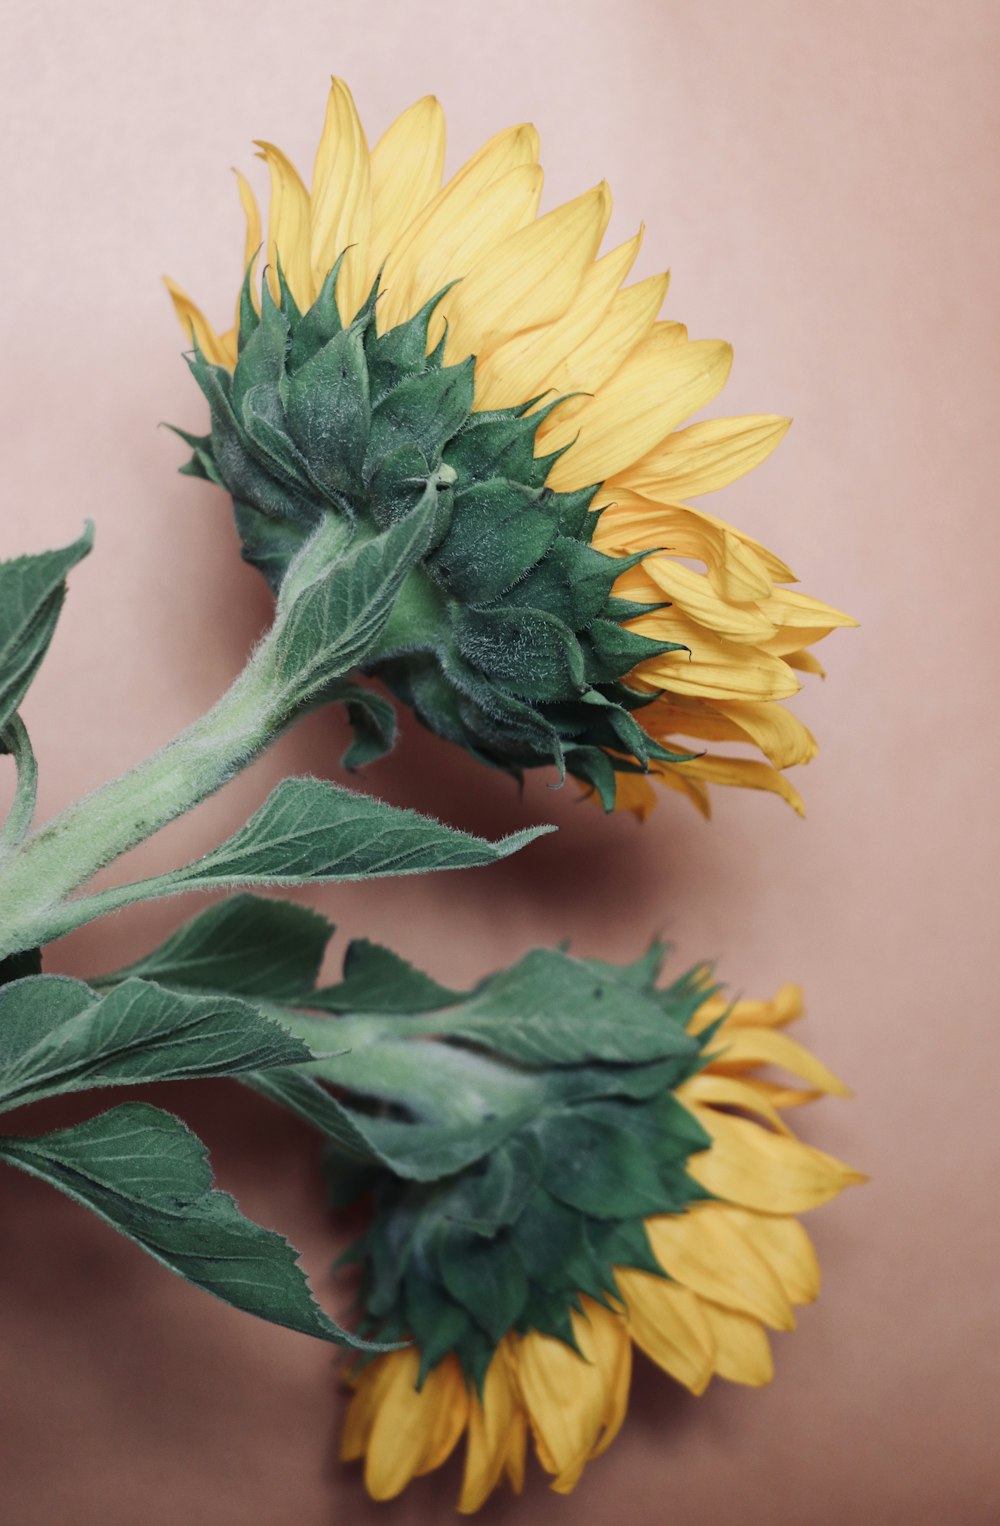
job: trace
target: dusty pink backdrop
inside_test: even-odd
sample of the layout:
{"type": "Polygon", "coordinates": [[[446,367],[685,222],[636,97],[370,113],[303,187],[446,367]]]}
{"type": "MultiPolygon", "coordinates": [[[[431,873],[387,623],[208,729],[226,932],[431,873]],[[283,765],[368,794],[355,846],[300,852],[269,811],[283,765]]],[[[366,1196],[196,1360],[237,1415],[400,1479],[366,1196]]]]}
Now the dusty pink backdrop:
{"type": "MultiPolygon", "coordinates": [[[[794,1337],[777,1339],[778,1381],[762,1394],[718,1386],[697,1403],[643,1372],[625,1434],[565,1504],[533,1477],[524,1501],[495,1500],[486,1520],[833,1526],[845,1521],[986,1524],[999,1519],[997,1327],[995,930],[989,878],[995,855],[997,727],[985,676],[996,644],[996,310],[988,288],[999,232],[992,170],[1000,13],[993,3],[718,1],[500,0],[489,7],[452,0],[287,0],[282,4],[37,0],[7,13],[3,62],[3,556],[51,545],[97,519],[97,554],[79,570],[53,652],[27,705],[48,813],[161,742],[217,696],[267,614],[256,576],[240,567],[222,498],[174,474],[182,450],[158,419],[198,426],[203,414],[158,277],[168,270],[226,317],[242,239],[228,165],[251,163],[250,139],[271,136],[308,165],[330,70],[350,80],[373,135],[417,94],[437,92],[448,110],[453,162],[501,125],[528,117],[542,130],[549,205],[605,175],[616,193],[615,233],[648,223],[643,269],[673,266],[670,314],[737,347],[726,409],[790,411],[798,423],[774,461],[712,505],[779,548],[814,591],[858,614],[864,627],[829,644],[830,679],[800,697],[823,751],[803,778],[810,814],[804,825],[770,798],[719,795],[711,827],[670,797],[647,827],[600,817],[534,780],[525,800],[408,725],[401,755],[372,774],[371,787],[484,831],[553,818],[564,830],[498,870],[319,892],[310,897],[350,933],[380,935],[448,981],[470,980],[534,942],[564,938],[603,956],[633,955],[652,928],[666,929],[687,959],[714,953],[735,985],[757,992],[795,976],[810,993],[809,1042],[857,1087],[856,1103],[826,1103],[808,1123],[812,1138],[872,1172],[873,1184],[813,1218],[827,1288],[794,1337]]],[[[457,1478],[454,1468],[379,1511],[330,1459],[337,1387],[327,1349],[240,1317],[186,1288],[70,1204],[7,1172],[0,1183],[0,1432],[5,1520],[27,1526],[195,1522],[247,1526],[448,1519],[457,1478]]],[[[217,1148],[219,1174],[250,1210],[295,1237],[321,1287],[335,1237],[323,1214],[313,1140],[261,1101],[222,1084],[173,1089],[171,1099],[217,1148]]],[[[334,772],[337,736],[316,719],[226,793],[141,855],[147,869],[219,840],[286,770],[334,772]]],[[[81,933],[57,949],[52,964],[81,974],[139,952],[193,906],[170,903],[81,933]]]]}

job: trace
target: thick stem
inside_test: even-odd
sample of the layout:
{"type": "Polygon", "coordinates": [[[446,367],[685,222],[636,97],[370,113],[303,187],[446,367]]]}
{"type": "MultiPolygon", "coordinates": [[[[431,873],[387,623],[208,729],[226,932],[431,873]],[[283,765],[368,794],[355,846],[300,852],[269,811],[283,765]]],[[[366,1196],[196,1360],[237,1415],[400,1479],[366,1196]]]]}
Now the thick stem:
{"type": "Polygon", "coordinates": [[[0,958],[44,942],[60,933],[59,907],[70,894],[89,881],[97,871],[212,794],[273,740],[287,720],[274,678],[270,643],[263,643],[225,696],[207,713],[155,755],[72,806],[37,831],[0,869],[0,958]]]}

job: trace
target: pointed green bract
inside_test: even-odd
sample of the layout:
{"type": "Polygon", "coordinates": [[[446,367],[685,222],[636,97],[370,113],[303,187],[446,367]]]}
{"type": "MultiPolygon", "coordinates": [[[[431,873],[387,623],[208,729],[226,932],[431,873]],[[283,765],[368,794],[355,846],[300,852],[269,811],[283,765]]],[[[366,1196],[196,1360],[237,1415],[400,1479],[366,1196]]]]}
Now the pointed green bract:
{"type": "Polygon", "coordinates": [[[0,730],[7,726],[28,689],[51,641],[65,595],[67,574],[91,550],[94,529],[89,525],[80,539],[66,548],[0,562],[0,730]]]}
{"type": "MultiPolygon", "coordinates": [[[[466,747],[481,760],[519,776],[525,768],[553,764],[593,786],[609,810],[614,804],[616,772],[674,755],[650,742],[628,713],[651,698],[628,690],[621,681],[642,660],[678,648],[623,628],[639,609],[612,596],[614,581],[635,559],[607,558],[589,545],[596,517],[590,510],[598,486],[561,495],[545,485],[554,457],[535,456],[538,425],[559,402],[474,413],[474,360],[445,366],[440,348],[428,354],[428,324],[441,294],[412,319],[380,335],[376,325],[377,285],[359,314],[345,329],[336,310],[336,268],[310,311],[300,313],[280,275],[278,303],[263,282],[260,316],[252,309],[249,271],[241,305],[240,352],[233,375],[195,351],[190,366],[212,409],[211,435],[186,437],[194,452],[188,471],[224,485],[231,494],[245,555],[279,592],[304,544],[331,519],[363,559],[373,534],[404,526],[414,559],[386,594],[394,604],[380,631],[359,632],[355,661],[361,671],[378,676],[435,732],[466,747]],[[433,520],[417,511],[431,499],[439,505],[433,520]],[[418,547],[413,532],[419,519],[424,540],[418,547]]],[[[354,707],[355,741],[346,761],[357,767],[391,747],[395,730],[383,711],[358,699],[354,707]]],[[[318,606],[340,598],[338,579],[312,601],[318,606]]],[[[328,618],[319,608],[309,622],[328,618]]]]}

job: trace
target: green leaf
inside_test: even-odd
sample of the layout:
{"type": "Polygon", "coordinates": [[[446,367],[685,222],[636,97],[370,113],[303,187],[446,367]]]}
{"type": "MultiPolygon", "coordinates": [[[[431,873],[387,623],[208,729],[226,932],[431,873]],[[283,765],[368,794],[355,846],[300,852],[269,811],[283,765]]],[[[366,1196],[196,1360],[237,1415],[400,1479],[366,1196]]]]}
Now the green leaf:
{"type": "Polygon", "coordinates": [[[19,846],[29,833],[35,813],[37,793],[37,765],[26,728],[18,715],[14,714],[0,731],[0,754],[10,754],[14,759],[16,770],[16,786],[14,799],[7,818],[0,830],[0,859],[8,851],[19,846]]]}
{"type": "MultiPolygon", "coordinates": [[[[364,661],[378,642],[405,579],[431,543],[438,521],[438,478],[432,476],[416,509],[384,532],[330,560],[312,580],[292,594],[286,609],[280,603],[273,639],[278,681],[286,694],[289,714],[296,714],[319,700],[326,700],[331,683],[364,661]]],[[[301,575],[298,562],[290,568],[282,591],[282,604],[301,575]]],[[[301,554],[303,568],[310,565],[313,547],[308,544],[301,554]]],[[[326,541],[327,528],[324,524],[317,532],[317,541],[326,541]]]]}
{"type": "Polygon", "coordinates": [[[270,1066],[297,1064],[315,1059],[312,1049],[251,1005],[232,997],[195,995],[168,989],[143,980],[129,978],[103,997],[81,982],[57,975],[38,975],[0,987],[0,1110],[55,1094],[105,1086],[233,1074],[270,1066]]]}
{"type": "Polygon", "coordinates": [[[539,1120],[536,1127],[545,1162],[544,1185],[553,1196],[579,1211],[599,1218],[618,1219],[667,1211],[670,1205],[656,1167],[643,1145],[624,1130],[599,1120],[570,1114],[539,1120]]]}
{"type": "Polygon", "coordinates": [[[453,1299],[468,1312],[493,1340],[498,1342],[520,1315],[528,1297],[528,1283],[524,1266],[512,1241],[502,1234],[487,1242],[473,1231],[454,1226],[443,1231],[438,1248],[439,1267],[444,1286],[453,1299]]]}
{"type": "Polygon", "coordinates": [[[333,1012],[400,1013],[417,1013],[451,1006],[462,1000],[463,994],[442,986],[389,949],[360,938],[349,943],[344,959],[344,978],[339,984],[321,989],[310,995],[307,1006],[333,1012]]]}
{"type": "Polygon", "coordinates": [[[69,571],[90,551],[93,541],[93,528],[89,523],[82,537],[67,548],[0,562],[0,727],[5,726],[20,704],[31,683],[52,638],[65,595],[65,579],[69,571]]]}
{"type": "Polygon", "coordinates": [[[332,928],[321,914],[293,903],[242,894],[213,905],[177,930],[160,947],[133,964],[91,982],[98,988],[113,986],[132,976],[198,991],[217,991],[250,998],[294,1002],[312,991],[332,928]]]}
{"type": "Polygon", "coordinates": [[[391,752],[395,744],[397,731],[395,709],[389,700],[359,685],[346,682],[337,686],[328,696],[330,700],[345,704],[354,739],[341,759],[344,767],[353,772],[381,758],[391,752]]]}
{"type": "Polygon", "coordinates": [[[665,1017],[657,1001],[633,985],[593,971],[586,964],[558,951],[532,950],[516,966],[485,981],[471,999],[435,1023],[436,1031],[486,1046],[510,1058],[534,1065],[568,1065],[607,1061],[637,1063],[698,1054],[698,1042],[665,1017]]]}
{"type": "Polygon", "coordinates": [[[325,881],[342,881],[480,866],[499,861],[554,828],[546,826],[522,830],[494,843],[449,827],[411,810],[398,808],[332,784],[312,779],[287,779],[277,786],[262,806],[238,832],[212,852],[185,868],[126,889],[146,895],[241,884],[286,885],[325,881]]]}
{"type": "Polygon", "coordinates": [[[293,1247],[280,1235],[243,1218],[231,1196],[214,1188],[205,1148],[178,1118],[146,1104],[125,1104],[75,1127],[34,1138],[0,1138],[0,1159],[56,1187],[97,1214],[171,1270],[238,1309],[320,1339],[363,1348],[368,1345],[333,1322],[316,1304],[293,1247]]]}

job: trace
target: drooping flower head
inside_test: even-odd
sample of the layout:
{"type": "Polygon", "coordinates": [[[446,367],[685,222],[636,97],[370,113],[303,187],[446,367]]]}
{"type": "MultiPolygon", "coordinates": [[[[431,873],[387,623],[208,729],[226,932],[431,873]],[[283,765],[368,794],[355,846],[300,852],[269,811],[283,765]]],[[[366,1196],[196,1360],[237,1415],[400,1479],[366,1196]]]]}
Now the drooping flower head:
{"type": "Polygon", "coordinates": [[[370,150],[347,86],[334,80],[310,189],[277,147],[260,144],[271,182],[264,279],[258,296],[253,265],[263,234],[254,195],[239,177],[248,230],[236,326],[220,336],[175,285],[174,302],[197,347],[191,367],[212,408],[212,433],[194,438],[192,469],[231,492],[245,552],[277,588],[298,547],[332,514],[363,539],[405,518],[434,477],[442,505],[433,544],[407,579],[382,640],[360,666],[386,683],[430,728],[511,773],[552,761],[580,778],[604,800],[644,815],[652,799],[646,771],[706,808],[710,781],[769,789],[801,808],[781,770],[813,756],[814,740],[782,703],[798,689],[797,671],[819,669],[808,647],[850,618],[790,588],[791,570],[758,542],[687,501],[723,486],[762,461],[783,436],[788,421],[766,414],[681,425],[716,397],[728,376],[732,351],[722,341],[690,340],[682,323],[659,320],[667,275],[626,284],[642,234],[601,255],[611,199],[604,183],[541,217],[537,135],[525,125],[495,135],[443,185],[444,119],[436,100],[416,102],[370,150]],[[766,761],[702,752],[715,741],[753,744],[766,761]]]}
{"type": "Polygon", "coordinates": [[[791,1330],[796,1306],[815,1298],[820,1278],[811,1244],[797,1217],[862,1178],[840,1161],[794,1138],[783,1116],[788,1109],[846,1088],[783,1029],[802,1010],[799,989],[785,986],[772,1001],[723,1001],[701,967],[665,990],[656,988],[663,948],[624,968],[538,950],[469,993],[448,991],[381,950],[357,944],[348,956],[345,981],[308,999],[345,1016],[313,1019],[307,1035],[314,1046],[350,1050],[336,1061],[336,1077],[353,1095],[338,1115],[329,1176],[337,1204],[369,1193],[370,1226],[349,1257],[360,1264],[361,1333],[413,1344],[373,1359],[357,1371],[341,1444],[345,1459],[364,1458],[366,1485],[377,1499],[394,1497],[414,1477],[438,1467],[467,1436],[461,1510],[475,1511],[504,1475],[519,1489],[529,1436],[557,1491],[568,1492],[619,1431],[628,1405],[633,1346],[697,1395],[714,1376],[758,1386],[773,1376],[767,1330],[791,1330]],[[761,1067],[778,1067],[805,1087],[766,1078],[761,1067]]]}

